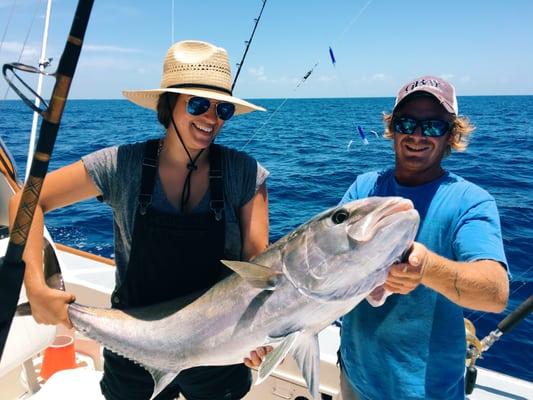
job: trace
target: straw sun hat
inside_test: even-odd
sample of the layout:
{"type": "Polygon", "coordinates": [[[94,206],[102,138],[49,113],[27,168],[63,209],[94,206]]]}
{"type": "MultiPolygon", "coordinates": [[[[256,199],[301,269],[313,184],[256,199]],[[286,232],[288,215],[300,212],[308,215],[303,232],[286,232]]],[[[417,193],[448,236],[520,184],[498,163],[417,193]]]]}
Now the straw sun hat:
{"type": "Polygon", "coordinates": [[[156,110],[159,97],[164,92],[178,93],[209,98],[220,101],[230,102],[235,105],[235,114],[242,114],[257,110],[266,111],[264,108],[232,96],[231,88],[232,84],[230,67],[227,52],[223,49],[206,42],[189,40],[175,43],[168,49],[164,62],[161,84],[159,89],[143,90],[131,90],[123,91],[123,95],[132,102],[143,107],[156,110]]]}

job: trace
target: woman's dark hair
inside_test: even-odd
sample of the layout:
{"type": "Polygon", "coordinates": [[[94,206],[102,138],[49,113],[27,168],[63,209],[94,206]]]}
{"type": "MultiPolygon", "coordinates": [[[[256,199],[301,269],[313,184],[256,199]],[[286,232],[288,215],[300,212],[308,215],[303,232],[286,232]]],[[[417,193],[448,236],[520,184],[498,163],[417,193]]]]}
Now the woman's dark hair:
{"type": "Polygon", "coordinates": [[[170,124],[172,113],[177,102],[179,95],[180,94],[174,93],[165,92],[160,95],[157,106],[157,116],[160,123],[167,129],[170,124]]]}

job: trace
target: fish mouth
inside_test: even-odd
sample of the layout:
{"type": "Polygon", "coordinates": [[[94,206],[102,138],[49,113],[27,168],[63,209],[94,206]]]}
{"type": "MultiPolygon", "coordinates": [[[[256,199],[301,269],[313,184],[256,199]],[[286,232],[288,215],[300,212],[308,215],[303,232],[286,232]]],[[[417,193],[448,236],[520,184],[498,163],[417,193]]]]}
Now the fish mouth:
{"type": "Polygon", "coordinates": [[[387,202],[377,208],[355,224],[348,227],[348,235],[354,240],[358,242],[366,242],[372,239],[377,231],[382,227],[393,224],[397,220],[405,213],[410,213],[414,211],[413,203],[410,200],[398,197],[399,198],[392,198],[387,202]]]}

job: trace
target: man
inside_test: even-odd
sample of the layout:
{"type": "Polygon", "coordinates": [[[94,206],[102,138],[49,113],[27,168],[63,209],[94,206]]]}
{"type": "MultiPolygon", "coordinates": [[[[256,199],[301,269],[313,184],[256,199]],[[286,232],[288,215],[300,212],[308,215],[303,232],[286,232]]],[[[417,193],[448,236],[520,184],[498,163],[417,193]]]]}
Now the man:
{"type": "Polygon", "coordinates": [[[385,137],[393,139],[395,154],[395,168],[360,175],[344,195],[342,202],[370,196],[400,196],[411,199],[421,218],[419,232],[406,261],[393,265],[383,288],[393,293],[381,307],[374,308],[366,302],[361,303],[343,318],[341,337],[341,386],[344,399],[464,399],[465,332],[461,307],[490,312],[501,312],[507,304],[509,283],[498,212],[493,197],[481,188],[444,169],[440,163],[452,150],[463,151],[467,146],[467,138],[473,128],[467,119],[460,116],[454,87],[439,77],[425,76],[407,83],[399,91],[392,114],[385,116],[385,137]]]}

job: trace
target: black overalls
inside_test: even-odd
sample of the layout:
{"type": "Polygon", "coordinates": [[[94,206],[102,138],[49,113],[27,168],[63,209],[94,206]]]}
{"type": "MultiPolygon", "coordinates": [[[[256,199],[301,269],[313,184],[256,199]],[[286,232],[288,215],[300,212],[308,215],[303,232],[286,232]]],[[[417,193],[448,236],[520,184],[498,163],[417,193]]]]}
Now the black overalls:
{"type": "MultiPolygon", "coordinates": [[[[112,307],[122,309],[148,305],[187,295],[212,286],[228,274],[228,269],[218,261],[224,258],[225,235],[222,157],[220,147],[212,143],[209,152],[209,186],[211,197],[209,212],[176,215],[161,213],[150,207],[151,197],[158,167],[158,140],[146,142],[144,153],[140,194],[135,219],[130,257],[125,277],[120,287],[116,287],[112,295],[112,307]]],[[[249,391],[251,384],[251,372],[243,363],[231,366],[197,367],[182,371],[171,384],[158,395],[156,399],[173,399],[181,393],[189,400],[221,400],[240,399],[249,391]]],[[[143,368],[132,362],[105,349],[104,354],[104,376],[101,382],[101,389],[107,399],[149,399],[153,391],[153,381],[151,375],[143,368]]]]}

